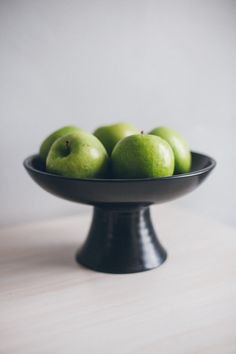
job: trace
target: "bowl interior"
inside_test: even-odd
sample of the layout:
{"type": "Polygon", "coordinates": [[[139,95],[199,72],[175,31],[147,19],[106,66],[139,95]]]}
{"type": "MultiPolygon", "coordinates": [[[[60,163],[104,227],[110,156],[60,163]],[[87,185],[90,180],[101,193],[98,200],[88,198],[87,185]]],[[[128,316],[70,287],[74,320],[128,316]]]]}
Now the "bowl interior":
{"type": "MultiPolygon", "coordinates": [[[[209,156],[194,152],[192,152],[192,162],[191,171],[190,173],[198,172],[203,169],[208,168],[214,163],[215,165],[215,161],[210,157],[209,156]]],[[[36,170],[52,175],[46,171],[45,165],[41,159],[38,154],[36,154],[31,156],[27,162],[28,167],[30,167],[30,166],[36,170]]],[[[106,181],[111,180],[111,181],[115,181],[118,179],[103,179],[106,181]]],[[[187,174],[181,174],[181,176],[185,175],[187,174]]],[[[170,178],[173,177],[172,175],[170,178]]],[[[80,179],[75,178],[78,180],[80,179]]],[[[122,181],[124,181],[123,178],[122,181]]],[[[57,176],[60,177],[62,176],[57,176]]],[[[65,178],[67,177],[62,177],[65,178]]]]}

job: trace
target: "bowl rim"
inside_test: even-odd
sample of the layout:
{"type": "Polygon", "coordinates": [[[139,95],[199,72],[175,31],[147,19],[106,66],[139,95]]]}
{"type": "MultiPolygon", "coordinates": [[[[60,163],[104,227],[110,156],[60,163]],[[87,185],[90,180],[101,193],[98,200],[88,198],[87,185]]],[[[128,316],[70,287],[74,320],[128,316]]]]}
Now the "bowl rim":
{"type": "Polygon", "coordinates": [[[121,183],[134,182],[155,181],[170,180],[196,176],[213,169],[216,165],[216,160],[208,155],[199,152],[191,151],[192,154],[196,155],[201,156],[208,159],[210,163],[205,167],[201,169],[195,171],[191,171],[187,173],[178,174],[166,177],[148,178],[134,178],[130,179],[112,178],[84,178],[68,177],[50,173],[48,172],[37,169],[32,166],[32,160],[37,157],[39,157],[39,154],[33,154],[29,156],[24,159],[23,164],[26,169],[39,174],[52,177],[54,178],[67,180],[89,182],[108,183],[106,182],[113,183],[117,183],[117,182],[121,183]]]}

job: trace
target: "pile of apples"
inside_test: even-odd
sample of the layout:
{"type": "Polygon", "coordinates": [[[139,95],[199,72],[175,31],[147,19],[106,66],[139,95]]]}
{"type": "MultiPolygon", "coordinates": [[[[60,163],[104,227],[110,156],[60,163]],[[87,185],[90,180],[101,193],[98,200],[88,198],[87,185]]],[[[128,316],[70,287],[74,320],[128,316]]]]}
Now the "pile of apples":
{"type": "Polygon", "coordinates": [[[148,135],[138,131],[133,125],[125,123],[116,123],[118,124],[104,126],[96,129],[94,133],[90,134],[75,126],[67,126],[55,131],[46,138],[42,143],[40,147],[39,155],[45,166],[47,172],[73,178],[117,178],[121,179],[150,178],[154,178],[171,176],[175,173],[186,173],[190,171],[191,167],[191,152],[185,139],[177,132],[172,129],[165,127],[160,127],[153,129],[148,135]]]}

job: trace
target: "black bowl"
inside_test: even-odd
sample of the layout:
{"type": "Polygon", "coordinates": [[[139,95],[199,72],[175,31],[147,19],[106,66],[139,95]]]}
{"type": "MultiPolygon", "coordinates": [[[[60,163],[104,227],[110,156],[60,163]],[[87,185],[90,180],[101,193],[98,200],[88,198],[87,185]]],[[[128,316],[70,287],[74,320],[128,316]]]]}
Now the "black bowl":
{"type": "Polygon", "coordinates": [[[215,160],[208,156],[194,152],[192,152],[192,167],[191,172],[162,178],[132,179],[86,179],[70,178],[52,174],[45,171],[45,167],[38,155],[33,155],[25,159],[24,166],[35,182],[48,192],[65,199],[94,206],[94,214],[88,237],[83,247],[77,254],[77,261],[82,264],[94,270],[112,273],[127,273],[143,271],[157,267],[166,259],[166,252],[160,244],[157,238],[151,222],[149,208],[151,204],[169,201],[184,195],[192,191],[202,183],[216,165],[215,160]]]}

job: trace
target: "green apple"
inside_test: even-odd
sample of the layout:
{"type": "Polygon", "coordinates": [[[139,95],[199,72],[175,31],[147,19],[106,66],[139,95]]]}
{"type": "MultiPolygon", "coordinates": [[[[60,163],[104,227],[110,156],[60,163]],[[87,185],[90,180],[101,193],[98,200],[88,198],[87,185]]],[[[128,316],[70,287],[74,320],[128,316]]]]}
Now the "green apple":
{"type": "Polygon", "coordinates": [[[64,176],[78,178],[94,178],[105,177],[108,166],[108,162],[109,158],[105,149],[101,142],[93,135],[83,132],[73,132],[75,133],[70,133],[59,138],[52,144],[46,160],[46,169],[48,172],[58,174],[64,176]]]}
{"type": "Polygon", "coordinates": [[[175,159],[175,172],[178,173],[186,173],[190,171],[191,167],[191,152],[189,148],[188,144],[181,134],[180,134],[174,130],[166,127],[161,127],[154,129],[149,133],[158,136],[167,141],[171,147],[173,151],[175,159]]]}
{"type": "Polygon", "coordinates": [[[69,133],[77,131],[81,131],[81,129],[75,126],[65,126],[55,131],[48,136],[42,143],[40,147],[39,154],[41,158],[45,163],[46,161],[46,159],[51,146],[55,140],[69,133]]]}
{"type": "Polygon", "coordinates": [[[116,123],[116,124],[104,126],[98,128],[94,131],[94,135],[102,142],[106,149],[109,155],[110,155],[113,149],[117,142],[124,138],[133,134],[137,134],[138,130],[132,125],[127,123],[116,123]]]}
{"type": "Polygon", "coordinates": [[[153,135],[137,134],[125,138],[119,142],[117,144],[112,152],[111,159],[113,174],[114,178],[150,178],[171,176],[174,171],[174,157],[172,149],[166,141],[159,137],[153,135]]]}

